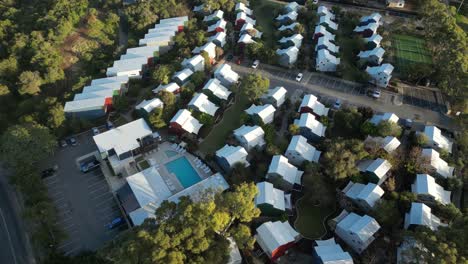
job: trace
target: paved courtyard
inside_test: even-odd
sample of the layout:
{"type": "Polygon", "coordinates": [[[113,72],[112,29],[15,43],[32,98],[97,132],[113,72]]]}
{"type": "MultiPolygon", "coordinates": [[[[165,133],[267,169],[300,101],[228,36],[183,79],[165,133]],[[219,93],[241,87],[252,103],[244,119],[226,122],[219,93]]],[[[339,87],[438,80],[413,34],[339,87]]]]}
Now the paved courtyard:
{"type": "Polygon", "coordinates": [[[84,250],[95,250],[114,237],[120,231],[116,229],[110,230],[106,227],[112,220],[122,215],[121,214],[117,204],[100,169],[97,169],[88,173],[82,173],[77,166],[77,158],[95,151],[95,147],[92,141],[91,133],[89,132],[76,137],[78,145],[74,147],[70,146],[57,150],[54,156],[44,164],[44,168],[51,167],[57,164],[58,170],[53,176],[43,179],[50,197],[53,201],[58,211],[59,219],[57,223],[63,230],[67,237],[57,248],[67,255],[74,255],[84,250]]]}

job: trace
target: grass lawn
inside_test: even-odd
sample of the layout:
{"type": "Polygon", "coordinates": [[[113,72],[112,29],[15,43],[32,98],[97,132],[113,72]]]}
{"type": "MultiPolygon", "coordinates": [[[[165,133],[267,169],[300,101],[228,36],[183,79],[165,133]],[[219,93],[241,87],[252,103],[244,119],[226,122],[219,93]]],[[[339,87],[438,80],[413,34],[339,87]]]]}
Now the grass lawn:
{"type": "Polygon", "coordinates": [[[148,161],[146,160],[144,160],[138,163],[138,164],[141,170],[144,170],[150,167],[150,165],[148,161]]]}
{"type": "Polygon", "coordinates": [[[323,223],[328,215],[332,214],[335,210],[335,192],[332,186],[326,183],[321,175],[304,174],[304,180],[303,178],[304,188],[303,192],[306,194],[296,203],[297,211],[297,218],[294,224],[298,232],[305,237],[311,239],[317,239],[326,234],[327,231],[323,223]]]}
{"type": "Polygon", "coordinates": [[[393,35],[392,45],[395,50],[395,58],[396,66],[397,70],[401,72],[408,68],[410,64],[419,63],[425,63],[429,64],[432,63],[432,58],[428,49],[427,51],[425,40],[417,37],[405,35],[393,35]]]}
{"type": "Polygon", "coordinates": [[[244,96],[239,92],[237,92],[234,104],[229,107],[223,114],[222,120],[214,126],[209,134],[204,138],[203,142],[199,145],[199,150],[206,155],[207,154],[212,154],[224,145],[226,139],[231,132],[235,129],[241,126],[241,122],[240,117],[244,110],[248,108],[250,105],[248,98],[244,96]]]}
{"type": "Polygon", "coordinates": [[[274,19],[275,19],[272,15],[275,9],[279,9],[284,6],[278,3],[265,0],[250,0],[250,6],[253,10],[256,18],[257,24],[260,26],[263,33],[262,39],[263,39],[268,47],[273,48],[276,42],[274,32],[275,32],[274,19]]]}

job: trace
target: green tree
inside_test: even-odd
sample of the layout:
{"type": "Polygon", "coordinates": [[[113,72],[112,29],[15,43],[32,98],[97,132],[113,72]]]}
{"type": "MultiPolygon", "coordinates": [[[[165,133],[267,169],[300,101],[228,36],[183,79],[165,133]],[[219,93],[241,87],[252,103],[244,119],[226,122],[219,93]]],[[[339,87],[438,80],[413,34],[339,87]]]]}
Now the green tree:
{"type": "Polygon", "coordinates": [[[158,67],[153,71],[152,70],[151,76],[152,80],[157,83],[160,84],[164,85],[169,83],[171,79],[171,77],[174,72],[172,68],[168,65],[161,65],[158,67]]]}
{"type": "Polygon", "coordinates": [[[397,124],[393,122],[385,121],[381,121],[377,126],[377,130],[379,135],[383,137],[390,136],[398,137],[401,135],[402,131],[401,127],[397,124]]]}
{"type": "Polygon", "coordinates": [[[361,127],[364,121],[361,114],[357,111],[353,109],[349,110],[340,110],[336,112],[334,117],[334,121],[331,127],[332,135],[334,136],[338,136],[346,138],[358,138],[362,137],[361,131],[361,127]]]}
{"type": "Polygon", "coordinates": [[[21,73],[18,79],[18,92],[22,95],[35,95],[39,93],[40,91],[40,87],[42,83],[42,80],[40,76],[39,72],[35,71],[36,72],[26,71],[22,73],[21,73]]]}
{"type": "Polygon", "coordinates": [[[245,52],[246,56],[252,59],[257,58],[259,58],[261,55],[262,50],[264,49],[264,45],[262,42],[258,41],[258,42],[253,43],[246,46],[245,48],[245,52]]]}
{"type": "Polygon", "coordinates": [[[199,88],[205,81],[205,73],[201,71],[200,71],[193,73],[190,80],[193,84],[195,88],[199,88]]]}
{"type": "Polygon", "coordinates": [[[200,113],[197,118],[199,122],[205,125],[210,126],[214,124],[214,117],[208,114],[204,113],[200,113]]]}
{"type": "Polygon", "coordinates": [[[411,204],[417,200],[417,195],[414,193],[406,191],[399,193],[399,202],[398,204],[400,208],[400,210],[406,212],[410,210],[411,206],[411,204]]]}
{"type": "Polygon", "coordinates": [[[52,129],[56,129],[62,126],[62,125],[65,120],[65,115],[63,107],[61,103],[56,103],[51,107],[49,108],[48,112],[47,125],[52,129]]]}
{"type": "Polygon", "coordinates": [[[246,249],[248,250],[252,250],[254,245],[255,241],[254,237],[252,235],[249,227],[243,224],[241,224],[231,229],[233,230],[229,231],[236,242],[237,246],[242,250],[246,249]]]}
{"type": "Polygon", "coordinates": [[[449,221],[451,221],[457,218],[462,216],[460,209],[459,209],[452,203],[446,204],[448,205],[443,205],[439,203],[435,208],[434,213],[440,217],[449,221]]]}
{"type": "Polygon", "coordinates": [[[454,220],[448,227],[440,227],[437,231],[433,231],[427,228],[421,227],[422,228],[417,228],[413,234],[415,238],[422,246],[414,248],[416,255],[421,257],[427,263],[435,263],[439,264],[452,263],[466,263],[468,260],[468,250],[466,246],[468,242],[468,217],[465,215],[454,220]]]}
{"type": "Polygon", "coordinates": [[[202,0],[202,3],[206,6],[210,8],[212,10],[221,9],[229,12],[233,11],[234,8],[237,1],[233,0],[202,0]]]}
{"type": "Polygon", "coordinates": [[[167,125],[163,118],[163,108],[156,108],[150,113],[148,117],[149,121],[154,128],[159,129],[164,127],[167,126],[167,125]]]}
{"type": "Polygon", "coordinates": [[[108,260],[115,263],[213,263],[223,263],[228,260],[229,250],[229,244],[226,238],[231,234],[239,240],[241,247],[247,247],[253,244],[252,240],[247,238],[247,232],[244,227],[238,226],[238,222],[247,223],[259,215],[259,210],[255,207],[254,200],[257,190],[255,184],[243,184],[234,187],[232,192],[217,193],[213,196],[211,191],[200,195],[200,201],[194,202],[188,197],[181,197],[178,203],[164,201],[156,211],[154,219],[148,219],[144,223],[123,235],[118,239],[111,242],[101,253],[108,260]]]}
{"type": "Polygon", "coordinates": [[[377,222],[386,227],[393,227],[397,228],[400,224],[401,220],[401,215],[399,211],[397,201],[393,200],[387,200],[381,199],[377,204],[373,211],[377,222]]]}
{"type": "Polygon", "coordinates": [[[162,91],[159,93],[159,97],[164,104],[164,108],[163,115],[164,119],[166,122],[170,120],[176,109],[176,97],[173,93],[166,91],[162,91]]]}
{"type": "Polygon", "coordinates": [[[290,134],[293,135],[298,135],[300,133],[300,129],[298,125],[294,124],[292,124],[288,127],[290,128],[288,129],[290,134]]]}
{"type": "Polygon", "coordinates": [[[323,161],[324,173],[331,178],[335,180],[344,179],[354,175],[358,174],[359,172],[356,166],[357,162],[359,161],[369,154],[364,150],[364,146],[362,142],[354,139],[350,140],[345,140],[339,139],[335,141],[326,141],[326,150],[323,156],[323,161]]]}
{"type": "Polygon", "coordinates": [[[265,78],[258,74],[249,74],[243,78],[240,89],[241,89],[242,93],[246,96],[252,101],[257,99],[261,96],[267,92],[270,84],[269,79],[265,78]]]}
{"type": "Polygon", "coordinates": [[[227,192],[222,194],[218,194],[215,200],[217,206],[221,212],[228,213],[230,216],[230,220],[224,229],[224,234],[230,226],[236,221],[247,223],[251,221],[260,215],[260,211],[255,205],[253,201],[257,194],[258,190],[254,183],[242,183],[238,185],[234,186],[234,192],[227,192]]]}
{"type": "Polygon", "coordinates": [[[10,91],[7,85],[3,84],[0,84],[0,97],[2,97],[10,95],[10,91]]]}
{"type": "Polygon", "coordinates": [[[378,129],[374,124],[369,122],[370,121],[366,121],[362,124],[361,129],[361,133],[365,135],[367,135],[376,136],[378,133],[378,129]]]}
{"type": "Polygon", "coordinates": [[[430,165],[430,158],[428,157],[421,156],[421,152],[422,152],[421,148],[417,147],[413,147],[410,151],[405,161],[404,165],[405,169],[411,174],[424,173],[432,174],[428,166],[429,163],[430,165]]]}
{"type": "Polygon", "coordinates": [[[429,141],[428,137],[425,134],[419,133],[417,134],[416,135],[416,141],[415,143],[419,146],[423,146],[427,145],[429,141]]]}
{"type": "Polygon", "coordinates": [[[55,138],[46,127],[33,123],[27,124],[15,125],[8,128],[6,132],[2,135],[0,145],[1,150],[0,155],[1,159],[11,166],[16,167],[24,166],[24,164],[33,164],[45,158],[53,153],[57,143],[55,138]]]}
{"type": "Polygon", "coordinates": [[[212,67],[211,60],[208,53],[206,51],[202,51],[200,54],[204,59],[205,71],[211,71],[212,67]]]}

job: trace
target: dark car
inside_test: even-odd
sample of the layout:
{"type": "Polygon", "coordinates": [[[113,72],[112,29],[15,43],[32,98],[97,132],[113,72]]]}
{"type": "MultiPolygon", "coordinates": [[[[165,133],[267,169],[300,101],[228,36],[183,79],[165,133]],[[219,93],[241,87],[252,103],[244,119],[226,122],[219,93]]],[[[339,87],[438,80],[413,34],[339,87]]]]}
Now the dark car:
{"type": "Polygon", "coordinates": [[[80,170],[84,173],[86,173],[99,167],[100,166],[100,162],[97,160],[92,160],[92,161],[85,163],[81,164],[80,170]]]}
{"type": "Polygon", "coordinates": [[[230,61],[235,57],[231,54],[228,54],[230,55],[228,55],[227,54],[226,61],[230,61]]]}
{"type": "Polygon", "coordinates": [[[55,174],[53,173],[55,173],[57,169],[55,168],[50,168],[43,170],[41,173],[41,178],[43,179],[51,176],[55,174]]]}
{"type": "Polygon", "coordinates": [[[335,104],[334,102],[333,108],[338,109],[340,109],[342,104],[341,100],[340,99],[336,99],[335,104]]]}
{"type": "Polygon", "coordinates": [[[68,145],[66,141],[67,140],[60,140],[60,146],[63,148],[67,147],[68,145]]]}
{"type": "Polygon", "coordinates": [[[73,137],[68,137],[70,138],[66,139],[66,141],[69,145],[76,146],[77,144],[77,142],[75,138],[73,137]]]}
{"type": "Polygon", "coordinates": [[[111,121],[107,121],[106,124],[107,129],[109,130],[114,128],[114,126],[112,122],[111,121]]]}
{"type": "Polygon", "coordinates": [[[115,218],[110,224],[107,225],[108,229],[112,229],[116,228],[125,224],[125,220],[121,217],[117,217],[119,218],[115,218]]]}

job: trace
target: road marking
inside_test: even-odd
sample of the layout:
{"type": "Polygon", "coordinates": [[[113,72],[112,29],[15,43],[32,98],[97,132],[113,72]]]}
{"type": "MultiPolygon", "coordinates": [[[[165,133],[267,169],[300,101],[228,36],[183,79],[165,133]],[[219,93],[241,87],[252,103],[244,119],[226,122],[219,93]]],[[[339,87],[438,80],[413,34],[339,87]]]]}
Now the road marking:
{"type": "Polygon", "coordinates": [[[114,199],[114,197],[110,196],[112,197],[107,198],[107,199],[102,201],[97,204],[96,203],[96,208],[97,208],[105,203],[106,203],[114,199]]]}
{"type": "Polygon", "coordinates": [[[73,252],[77,251],[78,250],[82,248],[80,247],[76,247],[71,250],[65,253],[65,255],[69,255],[73,252]]]}
{"type": "Polygon", "coordinates": [[[63,244],[56,248],[59,249],[60,249],[69,245],[75,242],[75,239],[71,239],[73,240],[70,240],[67,242],[63,244]]]}
{"type": "Polygon", "coordinates": [[[55,197],[57,198],[53,201],[57,204],[58,204],[60,200],[61,201],[65,199],[65,196],[61,196],[63,197],[55,197]]]}
{"type": "Polygon", "coordinates": [[[76,226],[72,223],[68,223],[70,224],[64,225],[61,227],[65,230],[71,229],[73,226],[76,226]]]}
{"type": "Polygon", "coordinates": [[[68,216],[70,217],[60,219],[63,221],[61,222],[66,222],[72,219],[72,217],[68,216]]]}
{"type": "Polygon", "coordinates": [[[99,195],[92,198],[93,200],[96,199],[100,198],[105,195],[110,194],[111,195],[113,195],[109,193],[111,192],[105,192],[101,194],[99,194],[99,195]]]}
{"type": "Polygon", "coordinates": [[[110,213],[112,213],[120,210],[119,209],[117,206],[110,206],[112,207],[108,207],[101,209],[103,210],[98,209],[98,211],[101,215],[106,214],[106,216],[110,213]]]}
{"type": "Polygon", "coordinates": [[[89,188],[90,188],[96,185],[101,183],[105,183],[106,182],[104,178],[103,180],[99,180],[99,181],[93,183],[93,184],[86,186],[89,188]]]}
{"type": "Polygon", "coordinates": [[[9,242],[10,249],[14,260],[14,263],[17,264],[17,261],[15,253],[13,247],[11,238],[6,221],[4,217],[3,211],[0,207],[0,214],[2,218],[5,228],[9,242]]]}
{"type": "Polygon", "coordinates": [[[52,186],[51,185],[59,183],[59,181],[60,180],[56,179],[53,181],[48,181],[44,183],[48,186],[52,186]]]}
{"type": "Polygon", "coordinates": [[[108,190],[106,188],[108,187],[105,185],[102,186],[97,188],[91,191],[90,190],[90,194],[92,194],[100,190],[104,192],[108,190]]]}
{"type": "Polygon", "coordinates": [[[57,191],[59,192],[51,193],[52,194],[50,195],[55,197],[61,194],[63,194],[63,192],[61,191],[57,191]]]}
{"type": "Polygon", "coordinates": [[[109,213],[104,216],[100,216],[100,219],[104,220],[105,222],[109,222],[118,216],[120,215],[118,215],[114,214],[120,210],[115,210],[109,213]]]}

